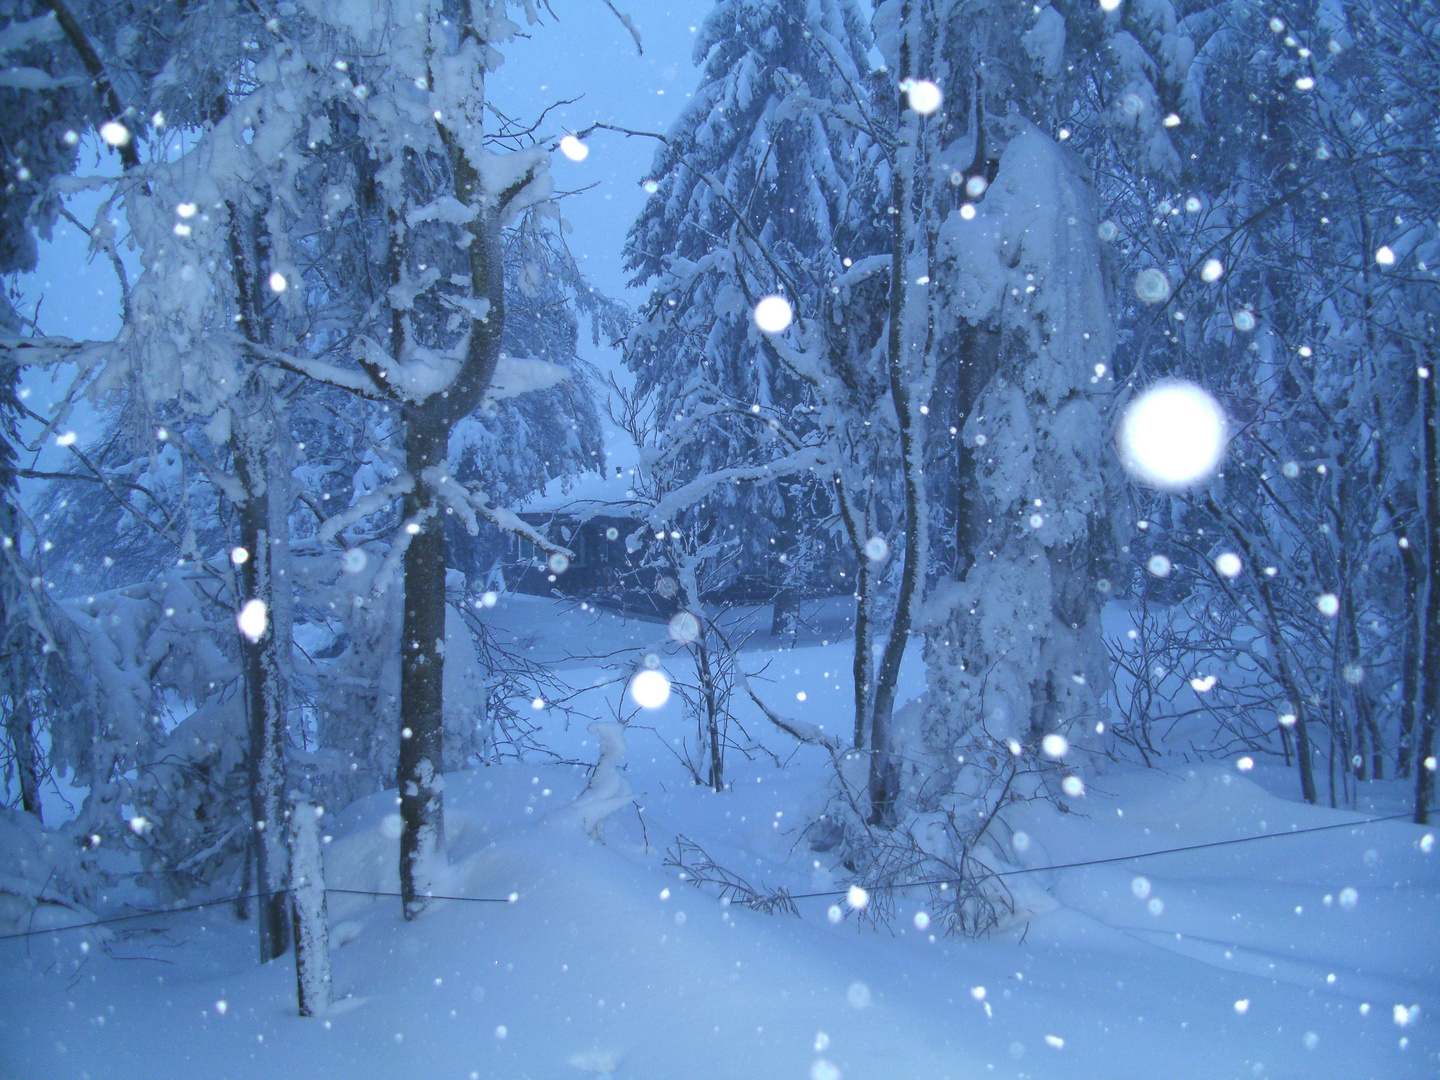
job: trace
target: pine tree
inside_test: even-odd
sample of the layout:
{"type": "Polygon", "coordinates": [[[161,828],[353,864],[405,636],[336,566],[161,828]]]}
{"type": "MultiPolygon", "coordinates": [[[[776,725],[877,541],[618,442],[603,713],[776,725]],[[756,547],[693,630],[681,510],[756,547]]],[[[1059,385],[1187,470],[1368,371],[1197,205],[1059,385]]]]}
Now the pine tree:
{"type": "MultiPolygon", "coordinates": [[[[649,463],[671,489],[741,463],[751,468],[783,458],[795,448],[777,429],[799,432],[812,425],[805,415],[817,401],[806,382],[765,346],[751,314],[762,296],[781,295],[804,320],[832,307],[827,291],[849,262],[865,253],[875,193],[867,175],[875,154],[852,128],[855,94],[869,94],[864,77],[868,36],[857,11],[847,3],[783,0],[757,5],[722,0],[709,14],[697,38],[693,57],[702,70],[699,88],[658,151],[650,175],[654,192],[630,233],[625,266],[652,292],[625,352],[639,392],[650,396],[659,421],[649,463]]],[[[727,572],[795,581],[803,576],[802,551],[823,533],[816,524],[827,512],[824,481],[801,471],[770,482],[714,485],[687,514],[686,528],[733,538],[727,572]]],[[[776,599],[779,618],[793,601],[784,585],[776,599]]]]}

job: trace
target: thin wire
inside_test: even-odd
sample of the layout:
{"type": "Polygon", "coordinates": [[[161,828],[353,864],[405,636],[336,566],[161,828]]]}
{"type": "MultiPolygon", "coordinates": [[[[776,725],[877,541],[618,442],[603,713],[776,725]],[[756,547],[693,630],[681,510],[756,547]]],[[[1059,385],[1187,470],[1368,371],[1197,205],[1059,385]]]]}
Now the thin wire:
{"type": "MultiPolygon", "coordinates": [[[[256,893],[168,908],[100,919],[90,922],[0,935],[0,941],[15,939],[134,920],[156,916],[167,916],[227,904],[259,899],[276,893],[256,893]]],[[[289,890],[279,890],[279,894],[289,890]]]]}
{"type": "MultiPolygon", "coordinates": [[[[87,928],[152,917],[173,915],[210,907],[261,899],[267,896],[284,895],[289,889],[280,889],[270,893],[254,893],[187,905],[106,918],[88,922],[0,935],[0,941],[10,940],[66,931],[87,928]]],[[[489,903],[511,903],[510,898],[470,897],[424,893],[422,899],[455,900],[489,903]]],[[[325,891],[329,893],[381,897],[401,898],[401,893],[327,887],[325,891]]]]}
{"type": "MultiPolygon", "coordinates": [[[[1036,867],[990,872],[991,877],[1005,877],[1107,864],[1241,844],[1267,839],[1290,837],[1344,828],[1357,828],[1372,824],[1411,818],[1409,812],[1361,820],[1182,846],[1154,851],[1036,867]]],[[[284,894],[290,890],[283,889],[270,893],[256,893],[62,926],[0,935],[0,941],[11,940],[99,926],[151,917],[168,916],[206,908],[284,894]]],[[[516,901],[510,898],[459,896],[428,893],[422,899],[508,904],[516,901]]],[[[395,892],[326,887],[327,893],[401,899],[402,894],[395,892]]],[[[889,890],[951,883],[951,878],[877,885],[868,891],[889,890]]],[[[801,894],[786,894],[793,900],[847,895],[849,888],[801,894]]]]}
{"type": "MultiPolygon", "coordinates": [[[[451,900],[474,902],[507,904],[515,902],[511,897],[502,898],[461,896],[428,893],[419,894],[418,899],[451,900]]],[[[325,892],[342,894],[381,897],[401,898],[402,894],[398,892],[382,892],[378,891],[345,889],[327,887],[325,892]]]]}
{"type": "MultiPolygon", "coordinates": [[[[1411,818],[1411,813],[1399,814],[1288,831],[1263,834],[1182,846],[1154,851],[1067,863],[1000,871],[991,871],[988,876],[1000,878],[1042,872],[1116,863],[1165,855],[1247,843],[1261,840],[1296,836],[1342,828],[1354,828],[1376,823],[1411,818]]],[[[953,879],[936,879],[923,881],[876,885],[866,891],[877,891],[953,883],[953,879]]],[[[791,900],[843,895],[848,894],[848,888],[804,894],[790,894],[791,900]]]]}

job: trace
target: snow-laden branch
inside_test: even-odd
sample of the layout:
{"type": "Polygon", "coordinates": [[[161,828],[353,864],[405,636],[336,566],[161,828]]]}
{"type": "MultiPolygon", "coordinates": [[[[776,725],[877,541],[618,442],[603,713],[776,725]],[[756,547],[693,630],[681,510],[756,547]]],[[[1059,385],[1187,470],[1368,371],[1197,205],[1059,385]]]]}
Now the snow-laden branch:
{"type": "Polygon", "coordinates": [[[573,552],[554,543],[511,511],[490,505],[487,495],[483,491],[467,489],[439,467],[429,467],[422,474],[422,481],[435,492],[460,517],[468,532],[474,535],[478,530],[477,515],[502,530],[524,538],[548,554],[563,556],[568,559],[574,559],[573,552]]]}
{"type": "Polygon", "coordinates": [[[640,33],[631,16],[618,10],[612,0],[601,0],[605,5],[616,17],[630,34],[635,43],[638,55],[643,55],[643,47],[640,33]]]}
{"type": "Polygon", "coordinates": [[[485,394],[485,401],[492,402],[511,398],[524,393],[548,389],[568,379],[570,373],[563,367],[554,363],[534,358],[518,358],[503,354],[499,358],[485,394]]]}
{"type": "Polygon", "coordinates": [[[806,448],[779,459],[760,465],[739,467],[717,470],[677,488],[662,497],[649,512],[650,523],[657,525],[672,519],[682,511],[700,501],[721,484],[763,481],[786,475],[814,471],[833,472],[834,462],[819,448],[806,448]]]}
{"type": "Polygon", "coordinates": [[[435,507],[431,505],[424,508],[403,523],[393,536],[390,548],[372,584],[372,592],[378,596],[386,591],[403,563],[404,556],[414,537],[424,529],[429,519],[435,516],[435,507]]]}
{"type": "Polygon", "coordinates": [[[69,363],[74,363],[87,372],[104,363],[116,345],[113,341],[77,341],[55,336],[24,338],[0,334],[0,356],[19,366],[46,367],[69,363]]]}
{"type": "Polygon", "coordinates": [[[323,542],[328,542],[342,531],[371,514],[380,510],[394,499],[410,492],[414,486],[414,478],[405,474],[356,501],[344,511],[326,520],[318,529],[318,538],[323,542]]]}
{"type": "Polygon", "coordinates": [[[285,353],[250,341],[239,335],[234,335],[233,342],[258,359],[319,382],[355,393],[366,398],[379,401],[390,400],[390,396],[367,375],[360,372],[348,371],[326,362],[285,353]]]}
{"type": "Polygon", "coordinates": [[[772,710],[758,695],[750,685],[744,672],[737,669],[735,680],[772,724],[801,742],[822,746],[833,753],[843,752],[848,747],[839,737],[828,734],[815,725],[783,716],[772,710]]]}

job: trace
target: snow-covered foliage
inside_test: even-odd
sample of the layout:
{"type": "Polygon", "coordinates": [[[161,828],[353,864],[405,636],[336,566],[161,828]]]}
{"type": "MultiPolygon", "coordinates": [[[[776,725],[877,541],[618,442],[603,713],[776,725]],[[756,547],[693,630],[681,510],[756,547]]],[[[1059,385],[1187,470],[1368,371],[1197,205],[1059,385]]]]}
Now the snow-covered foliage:
{"type": "Polygon", "coordinates": [[[829,291],[853,259],[866,255],[877,201],[875,170],[883,167],[873,142],[855,128],[855,93],[865,94],[867,36],[858,12],[847,3],[788,0],[758,3],[726,1],[713,8],[696,38],[693,61],[702,69],[700,85],[655,156],[650,179],[654,192],[630,233],[626,266],[652,292],[625,350],[639,392],[652,397],[656,424],[643,448],[647,465],[671,490],[702,480],[685,495],[697,507],[684,518],[687,528],[717,529],[734,543],[729,570],[797,587],[807,571],[805,552],[816,547],[830,559],[839,553],[816,519],[830,516],[824,473],[786,460],[801,442],[814,442],[816,395],[805,377],[776,354],[755,311],[765,298],[802,320],[834,320],[837,337],[847,314],[829,291]],[[750,471],[719,481],[701,481],[740,465],[750,471]]]}
{"type": "MultiPolygon", "coordinates": [[[[1022,119],[1001,158],[998,173],[972,217],[953,216],[942,231],[939,250],[953,276],[956,314],[998,338],[993,373],[977,395],[958,438],[972,463],[967,504],[982,524],[964,577],[937,589],[929,602],[930,693],[924,742],[945,776],[963,772],[958,759],[1015,741],[1035,751],[1044,735],[1057,732],[1072,740],[1099,719],[1109,677],[1098,617],[1111,556],[1106,519],[1118,484],[1105,435],[1114,336],[1092,197],[1078,162],[1068,151],[1022,119]]],[[[933,776],[914,770],[916,789],[935,784],[933,776]]]]}

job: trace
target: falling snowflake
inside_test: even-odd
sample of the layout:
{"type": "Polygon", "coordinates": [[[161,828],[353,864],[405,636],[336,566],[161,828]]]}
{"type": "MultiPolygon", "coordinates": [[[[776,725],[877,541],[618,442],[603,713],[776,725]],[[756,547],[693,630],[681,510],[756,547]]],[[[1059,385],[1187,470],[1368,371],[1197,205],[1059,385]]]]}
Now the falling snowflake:
{"type": "Polygon", "coordinates": [[[101,125],[99,132],[101,139],[108,145],[114,148],[124,147],[131,142],[131,134],[128,128],[124,124],[112,120],[101,125]]]}
{"type": "Polygon", "coordinates": [[[578,162],[585,160],[589,153],[589,146],[573,135],[567,134],[560,139],[559,148],[562,154],[571,161],[578,162]]]}
{"type": "Polygon", "coordinates": [[[1134,283],[1134,290],[1137,297],[1144,303],[1153,305],[1165,302],[1170,297],[1171,289],[1169,281],[1164,272],[1157,268],[1150,268],[1138,273],[1134,283]]]}
{"type": "Polygon", "coordinates": [[[1146,391],[1126,407],[1117,438],[1122,464],[1135,480],[1166,491],[1184,490],[1214,473],[1225,450],[1228,425],[1224,411],[1211,395],[1195,384],[1179,381],[1166,381],[1146,391]]]}
{"type": "Polygon", "coordinates": [[[782,296],[773,294],[763,297],[756,305],[753,312],[754,322],[759,329],[768,334],[779,334],[788,328],[793,320],[793,310],[789,302],[782,296]]]}
{"type": "Polygon", "coordinates": [[[902,89],[906,93],[909,106],[913,111],[922,115],[931,115],[939,109],[943,101],[942,91],[935,83],[928,80],[915,80],[911,79],[902,84],[902,89]]]}
{"type": "Polygon", "coordinates": [[[699,638],[701,629],[699,619],[692,613],[688,611],[682,611],[673,616],[669,621],[669,630],[672,638],[683,645],[693,642],[699,638]]]}
{"type": "Polygon", "coordinates": [[[1235,578],[1240,574],[1243,568],[1243,563],[1239,556],[1232,552],[1224,552],[1217,557],[1214,564],[1217,572],[1225,578],[1235,578]]]}
{"type": "Polygon", "coordinates": [[[642,708],[655,709],[662,707],[668,700],[671,694],[671,683],[662,671],[647,668],[639,672],[631,681],[629,690],[632,700],[642,708]]]}
{"type": "Polygon", "coordinates": [[[1042,740],[1042,750],[1049,757],[1058,759],[1064,757],[1069,749],[1068,739],[1064,735],[1057,732],[1053,732],[1044,736],[1042,740]]]}
{"type": "Polygon", "coordinates": [[[264,601],[257,598],[247,601],[242,607],[236,618],[237,625],[242,634],[253,643],[257,642],[265,635],[268,624],[268,609],[264,601]]]}

